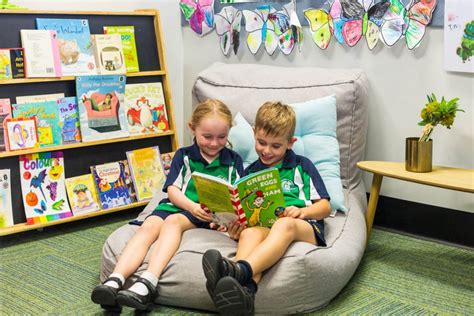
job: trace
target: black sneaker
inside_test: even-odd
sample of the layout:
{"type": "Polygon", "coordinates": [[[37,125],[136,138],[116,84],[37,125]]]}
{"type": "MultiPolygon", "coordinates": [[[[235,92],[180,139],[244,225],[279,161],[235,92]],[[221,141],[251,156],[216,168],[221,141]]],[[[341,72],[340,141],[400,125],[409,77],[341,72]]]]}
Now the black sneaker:
{"type": "Polygon", "coordinates": [[[216,307],[219,313],[225,315],[254,315],[254,307],[255,293],[248,288],[240,284],[236,279],[227,276],[218,281],[214,291],[214,295],[213,299],[216,307]]]}
{"type": "Polygon", "coordinates": [[[206,288],[211,298],[214,296],[214,290],[218,281],[226,276],[230,276],[236,279],[241,282],[245,277],[244,273],[238,264],[222,256],[219,251],[214,249],[210,249],[205,252],[203,256],[202,263],[203,270],[206,278],[206,288]]]}

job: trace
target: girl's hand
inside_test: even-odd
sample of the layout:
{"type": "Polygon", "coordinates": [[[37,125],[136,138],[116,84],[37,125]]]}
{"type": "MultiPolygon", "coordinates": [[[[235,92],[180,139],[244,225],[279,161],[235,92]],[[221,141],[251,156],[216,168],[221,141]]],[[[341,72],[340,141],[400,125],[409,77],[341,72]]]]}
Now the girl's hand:
{"type": "Polygon", "coordinates": [[[227,232],[227,227],[224,225],[220,225],[216,223],[212,222],[211,221],[210,225],[209,225],[211,230],[216,230],[222,232],[227,232]]]}
{"type": "Polygon", "coordinates": [[[243,224],[242,225],[237,221],[235,221],[228,226],[228,233],[230,238],[237,241],[238,240],[243,229],[247,228],[247,226],[243,224]]]}
{"type": "Polygon", "coordinates": [[[212,218],[211,214],[202,209],[202,208],[199,203],[195,203],[194,206],[189,209],[192,215],[202,221],[209,222],[213,219],[212,218]]]}
{"type": "Polygon", "coordinates": [[[305,215],[303,209],[295,206],[288,206],[290,207],[286,207],[286,208],[283,214],[284,214],[285,217],[288,217],[301,219],[305,219],[305,215]]]}

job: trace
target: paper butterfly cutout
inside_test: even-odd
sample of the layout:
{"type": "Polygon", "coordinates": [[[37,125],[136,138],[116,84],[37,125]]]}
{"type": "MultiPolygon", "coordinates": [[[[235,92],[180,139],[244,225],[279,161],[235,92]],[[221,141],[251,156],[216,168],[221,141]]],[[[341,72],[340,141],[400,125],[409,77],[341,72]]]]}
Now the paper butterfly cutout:
{"type": "Polygon", "coordinates": [[[382,24],[383,20],[382,19],[390,5],[390,0],[384,0],[375,4],[374,5],[374,0],[362,0],[362,5],[359,1],[345,0],[340,0],[342,7],[342,14],[345,21],[342,28],[342,34],[347,45],[351,47],[356,45],[362,36],[366,35],[367,44],[370,50],[374,48],[378,42],[380,32],[379,28],[382,24]]]}
{"type": "Polygon", "coordinates": [[[324,9],[309,9],[304,11],[305,18],[307,19],[312,35],[314,43],[320,48],[324,50],[328,47],[332,36],[334,36],[338,42],[342,44],[344,43],[344,39],[342,35],[342,29],[344,22],[342,18],[342,8],[339,0],[335,0],[332,4],[329,12],[324,9]]]}
{"type": "Polygon", "coordinates": [[[278,45],[278,37],[275,33],[274,24],[268,19],[268,15],[277,11],[274,8],[268,5],[262,5],[257,7],[255,11],[243,10],[243,14],[245,18],[245,29],[248,33],[247,42],[248,47],[252,54],[256,54],[263,42],[267,53],[272,56],[278,45]]]}
{"type": "Polygon", "coordinates": [[[201,36],[202,36],[210,32],[214,27],[214,0],[180,0],[180,7],[182,12],[185,17],[186,21],[189,21],[190,26],[193,31],[201,36]]]}
{"type": "Polygon", "coordinates": [[[301,24],[296,13],[296,5],[295,0],[292,0],[289,4],[283,5],[282,10],[269,14],[268,19],[274,24],[275,33],[278,37],[278,44],[281,50],[285,55],[289,55],[293,50],[296,43],[300,52],[303,38],[303,33],[301,29],[301,24]]]}
{"type": "Polygon", "coordinates": [[[220,12],[214,16],[216,28],[216,32],[220,39],[220,46],[222,51],[224,55],[228,55],[232,46],[235,55],[237,53],[240,42],[240,32],[241,26],[242,12],[231,6],[228,6],[223,8],[220,12]]]}
{"type": "Polygon", "coordinates": [[[426,26],[430,23],[432,15],[437,3],[437,0],[418,0],[415,2],[411,0],[409,4],[405,6],[400,0],[391,0],[391,4],[387,12],[384,17],[384,21],[381,27],[381,36],[386,45],[391,46],[395,44],[402,36],[405,36],[405,40],[408,48],[411,50],[419,46],[426,30],[426,26]]]}

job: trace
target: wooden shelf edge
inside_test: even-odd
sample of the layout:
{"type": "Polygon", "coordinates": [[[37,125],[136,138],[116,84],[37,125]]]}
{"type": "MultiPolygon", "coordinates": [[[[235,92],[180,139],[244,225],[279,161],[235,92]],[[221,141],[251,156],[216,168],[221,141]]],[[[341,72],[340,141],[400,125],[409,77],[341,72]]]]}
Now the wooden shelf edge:
{"type": "Polygon", "coordinates": [[[67,223],[79,220],[103,215],[131,209],[136,207],[145,206],[150,202],[148,201],[140,201],[142,202],[137,202],[124,206],[105,210],[101,210],[94,212],[76,216],[66,218],[48,222],[29,225],[25,223],[21,223],[8,227],[4,228],[0,228],[0,236],[4,236],[22,232],[41,228],[46,227],[67,223]]]}
{"type": "Polygon", "coordinates": [[[22,150],[3,152],[0,153],[0,158],[10,157],[43,152],[49,152],[61,150],[66,150],[76,148],[87,147],[105,144],[130,141],[135,140],[173,135],[176,133],[173,131],[165,131],[167,132],[153,133],[128,137],[116,138],[87,142],[81,142],[63,145],[22,150]]]}

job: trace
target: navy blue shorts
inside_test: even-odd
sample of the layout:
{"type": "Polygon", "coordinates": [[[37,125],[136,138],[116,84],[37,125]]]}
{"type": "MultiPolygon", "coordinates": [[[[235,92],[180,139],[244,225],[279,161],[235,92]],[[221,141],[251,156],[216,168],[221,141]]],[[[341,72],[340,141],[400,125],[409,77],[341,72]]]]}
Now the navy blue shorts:
{"type": "Polygon", "coordinates": [[[172,212],[161,210],[154,210],[151,214],[146,217],[154,216],[158,216],[164,220],[169,216],[175,214],[179,214],[183,215],[193,224],[198,228],[204,228],[209,229],[209,222],[202,221],[197,218],[188,211],[184,211],[172,212]]]}
{"type": "Polygon", "coordinates": [[[317,243],[318,246],[324,247],[328,246],[326,244],[324,233],[325,228],[324,221],[325,220],[306,219],[305,221],[309,223],[313,229],[317,243]]]}

